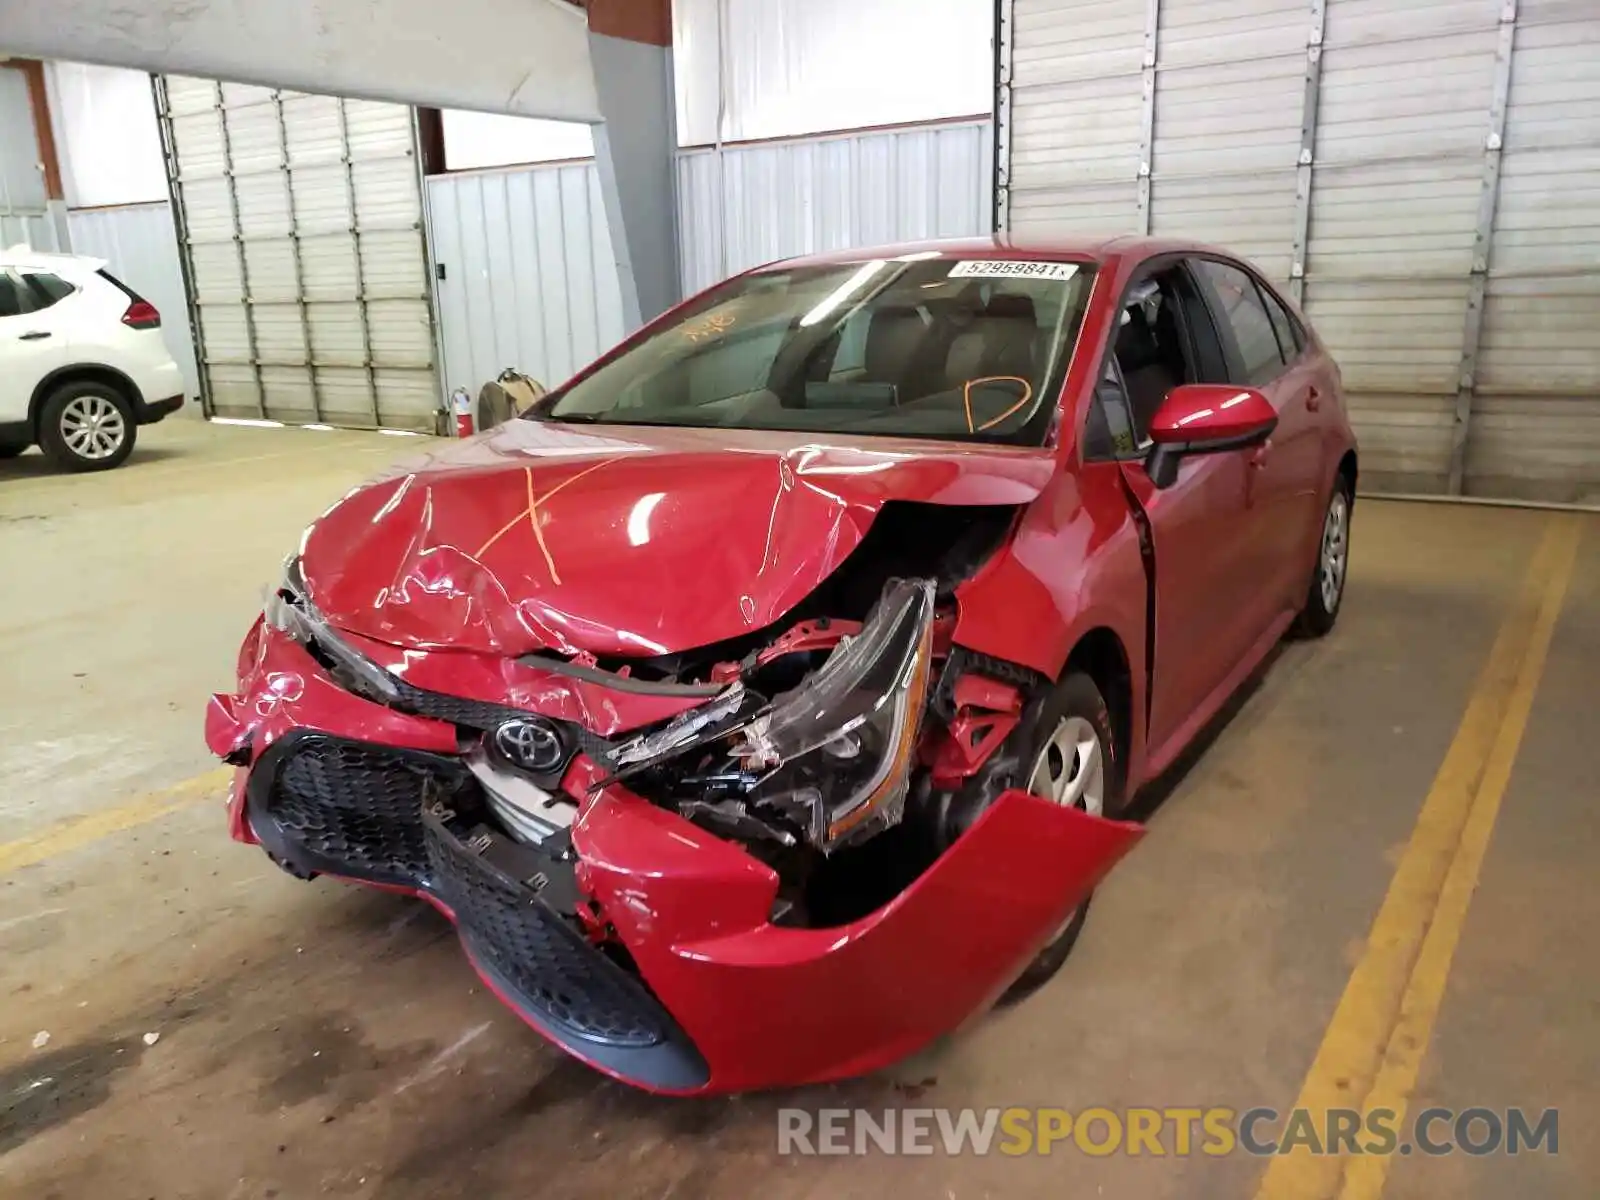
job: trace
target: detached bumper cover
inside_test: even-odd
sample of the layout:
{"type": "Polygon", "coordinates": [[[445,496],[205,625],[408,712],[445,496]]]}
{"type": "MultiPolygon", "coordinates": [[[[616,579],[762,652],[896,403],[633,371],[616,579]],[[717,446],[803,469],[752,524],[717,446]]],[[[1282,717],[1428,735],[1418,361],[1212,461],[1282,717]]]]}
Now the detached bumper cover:
{"type": "MultiPolygon", "coordinates": [[[[737,846],[613,784],[585,802],[566,842],[534,848],[511,841],[481,819],[472,779],[455,756],[454,728],[373,705],[339,689],[296,644],[260,627],[246,644],[241,693],[215,698],[207,722],[208,740],[216,753],[250,758],[231,799],[229,823],[236,838],[259,842],[286,866],[421,894],[454,920],[474,966],[493,989],[537,1031],[602,1071],[649,1090],[678,1093],[739,1091],[849,1077],[892,1063],[955,1028],[993,1002],[1072,910],[1141,835],[1137,826],[1103,820],[1017,792],[1006,792],[953,848],[890,904],[847,926],[823,929],[782,928],[767,921],[779,886],[775,873],[737,846]],[[593,905],[627,952],[614,955],[591,944],[572,915],[579,904],[593,905]]],[[[580,754],[567,775],[569,791],[581,795],[601,773],[580,754]]]]}

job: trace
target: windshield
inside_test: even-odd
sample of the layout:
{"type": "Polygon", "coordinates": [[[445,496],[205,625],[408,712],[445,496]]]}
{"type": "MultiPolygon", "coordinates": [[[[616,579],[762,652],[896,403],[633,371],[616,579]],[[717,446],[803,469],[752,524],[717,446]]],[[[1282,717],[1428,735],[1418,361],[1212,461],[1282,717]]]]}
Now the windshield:
{"type": "Polygon", "coordinates": [[[1052,424],[1056,398],[1081,324],[1094,269],[1088,263],[976,260],[914,256],[910,258],[771,270],[733,279],[708,293],[636,345],[539,406],[533,415],[559,421],[811,431],[1043,444],[1052,424]]]}

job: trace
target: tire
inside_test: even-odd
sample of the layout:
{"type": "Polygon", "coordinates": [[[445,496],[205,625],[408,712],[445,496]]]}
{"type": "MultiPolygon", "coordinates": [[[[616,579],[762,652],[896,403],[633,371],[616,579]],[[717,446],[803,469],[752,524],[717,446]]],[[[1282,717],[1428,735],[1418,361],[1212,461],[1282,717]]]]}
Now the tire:
{"type": "Polygon", "coordinates": [[[1332,631],[1340,610],[1347,578],[1353,496],[1348,478],[1341,474],[1337,478],[1324,514],[1317,555],[1305,602],[1295,629],[1303,637],[1319,638],[1332,631]]]}
{"type": "MultiPolygon", "coordinates": [[[[1108,708],[1096,684],[1087,674],[1073,672],[1025,713],[1016,755],[1023,775],[1016,785],[1053,799],[1053,786],[1064,778],[1069,797],[1074,783],[1082,779],[1082,753],[1068,765],[1061,751],[1063,743],[1082,745],[1091,733],[1101,754],[1101,775],[1096,795],[1091,777],[1073,805],[1111,818],[1120,815],[1127,805],[1125,765],[1117,757],[1117,737],[1108,708]]],[[[1071,952],[1086,920],[1090,898],[1086,898],[1001,998],[1001,1004],[1013,1003],[1034,991],[1058,972],[1071,952]]]]}
{"type": "Polygon", "coordinates": [[[69,471],[82,472],[112,469],[122,464],[132,452],[136,439],[136,424],[131,406],[120,392],[102,383],[85,381],[65,384],[50,395],[41,410],[39,425],[39,443],[43,451],[56,466],[69,471]]]}
{"type": "Polygon", "coordinates": [[[28,448],[27,443],[0,443],[0,460],[6,460],[19,456],[28,448]]]}

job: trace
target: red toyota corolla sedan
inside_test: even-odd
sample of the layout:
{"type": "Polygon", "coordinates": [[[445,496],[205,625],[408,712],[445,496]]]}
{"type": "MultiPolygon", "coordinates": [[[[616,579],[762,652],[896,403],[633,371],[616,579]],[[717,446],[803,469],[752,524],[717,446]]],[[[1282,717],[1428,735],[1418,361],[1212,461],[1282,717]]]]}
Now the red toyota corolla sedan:
{"type": "Polygon", "coordinates": [[[985,241],[855,252],[783,262],[725,281],[656,321],[512,422],[352,492],[309,528],[239,656],[237,693],[213,698],[206,726],[211,749],[236,768],[230,831],[302,878],[321,874],[424,896],[453,919],[476,971],[530,1026],[599,1070],[660,1093],[731,1091],[848,1077],[895,1061],[1059,968],[1080,929],[1091,890],[1140,834],[1119,816],[1138,787],[1166,768],[1286,631],[1328,632],[1342,599],[1357,462],[1336,367],[1303,317],[1249,266],[1217,249],[1147,240],[985,241]]]}

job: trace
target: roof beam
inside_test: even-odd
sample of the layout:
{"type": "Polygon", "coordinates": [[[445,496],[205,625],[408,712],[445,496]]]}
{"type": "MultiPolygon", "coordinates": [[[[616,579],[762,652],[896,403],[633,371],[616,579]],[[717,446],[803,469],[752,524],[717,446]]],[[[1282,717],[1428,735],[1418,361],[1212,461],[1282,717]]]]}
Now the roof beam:
{"type": "Polygon", "coordinates": [[[55,0],[51,3],[5,4],[4,52],[217,79],[325,94],[585,122],[601,120],[583,10],[559,0],[276,0],[55,0]]]}

